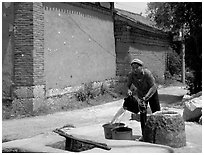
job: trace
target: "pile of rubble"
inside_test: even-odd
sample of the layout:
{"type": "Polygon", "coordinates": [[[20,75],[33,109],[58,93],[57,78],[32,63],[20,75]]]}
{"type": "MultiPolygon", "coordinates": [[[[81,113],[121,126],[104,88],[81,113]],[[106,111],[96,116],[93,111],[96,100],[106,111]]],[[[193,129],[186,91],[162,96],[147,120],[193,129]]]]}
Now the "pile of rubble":
{"type": "Polygon", "coordinates": [[[182,101],[184,104],[183,117],[184,121],[188,121],[197,122],[200,124],[202,124],[202,92],[200,92],[192,96],[186,95],[183,97],[183,101],[182,101]]]}

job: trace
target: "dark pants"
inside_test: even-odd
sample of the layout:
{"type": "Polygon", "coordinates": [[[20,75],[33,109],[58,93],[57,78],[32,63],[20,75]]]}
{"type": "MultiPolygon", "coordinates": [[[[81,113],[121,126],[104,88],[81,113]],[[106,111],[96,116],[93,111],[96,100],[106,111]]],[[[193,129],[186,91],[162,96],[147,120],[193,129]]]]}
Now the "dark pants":
{"type": "MultiPolygon", "coordinates": [[[[158,95],[158,91],[156,91],[152,97],[147,101],[145,102],[145,106],[146,110],[147,108],[148,103],[149,103],[152,113],[157,112],[155,111],[160,111],[160,105],[158,95]]],[[[145,111],[140,113],[140,118],[142,133],[143,136],[144,134],[144,130],[147,119],[147,112],[148,111],[144,110],[145,111]]],[[[139,106],[141,109],[145,107],[143,107],[139,106]]]]}
{"type": "Polygon", "coordinates": [[[147,119],[147,107],[148,103],[149,103],[152,113],[157,112],[155,111],[160,111],[160,105],[158,95],[158,91],[156,91],[149,100],[145,102],[145,106],[140,106],[135,98],[136,97],[130,96],[128,96],[128,97],[124,99],[123,108],[127,110],[136,114],[139,112],[140,112],[140,119],[141,125],[142,135],[144,134],[144,130],[147,119]]]}

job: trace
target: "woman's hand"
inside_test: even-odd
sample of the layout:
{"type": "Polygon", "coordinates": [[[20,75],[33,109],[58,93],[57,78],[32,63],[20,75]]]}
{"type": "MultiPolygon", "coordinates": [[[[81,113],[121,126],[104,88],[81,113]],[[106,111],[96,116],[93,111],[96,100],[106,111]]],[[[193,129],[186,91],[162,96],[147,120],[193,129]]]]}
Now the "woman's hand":
{"type": "Polygon", "coordinates": [[[132,95],[132,92],[129,88],[127,93],[129,97],[130,96],[132,95]]]}
{"type": "Polygon", "coordinates": [[[144,97],[141,99],[139,99],[139,103],[137,103],[141,106],[145,106],[145,101],[146,101],[144,97]]]}
{"type": "Polygon", "coordinates": [[[145,97],[142,98],[143,101],[147,101],[147,98],[145,97]]]}

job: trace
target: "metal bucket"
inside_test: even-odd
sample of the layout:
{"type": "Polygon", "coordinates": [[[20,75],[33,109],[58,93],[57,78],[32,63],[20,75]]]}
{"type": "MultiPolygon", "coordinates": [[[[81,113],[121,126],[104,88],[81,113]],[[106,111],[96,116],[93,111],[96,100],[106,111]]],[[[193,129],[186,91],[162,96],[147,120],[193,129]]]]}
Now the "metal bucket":
{"type": "Polygon", "coordinates": [[[112,131],[112,139],[119,140],[132,140],[132,129],[127,127],[117,127],[119,128],[114,128],[112,131]]]}
{"type": "Polygon", "coordinates": [[[122,127],[126,125],[123,123],[116,123],[112,124],[108,123],[109,124],[105,124],[103,125],[105,138],[108,139],[112,139],[112,130],[117,127],[122,127]]]}

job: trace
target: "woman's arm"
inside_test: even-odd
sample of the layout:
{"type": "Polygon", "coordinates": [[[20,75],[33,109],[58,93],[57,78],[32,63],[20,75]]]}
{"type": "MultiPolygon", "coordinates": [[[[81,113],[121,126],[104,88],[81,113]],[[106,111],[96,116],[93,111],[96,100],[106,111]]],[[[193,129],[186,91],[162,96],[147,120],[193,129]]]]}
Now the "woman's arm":
{"type": "Polygon", "coordinates": [[[155,92],[156,92],[157,88],[155,81],[155,79],[152,73],[148,70],[146,70],[146,75],[148,79],[148,82],[151,87],[148,91],[147,93],[143,98],[143,100],[146,100],[144,101],[149,100],[149,97],[150,99],[155,92]]]}
{"type": "Polygon", "coordinates": [[[150,99],[155,92],[156,92],[157,88],[155,84],[149,89],[149,91],[147,93],[143,98],[143,100],[147,101],[148,99],[149,101],[149,97],[150,99]]]}

